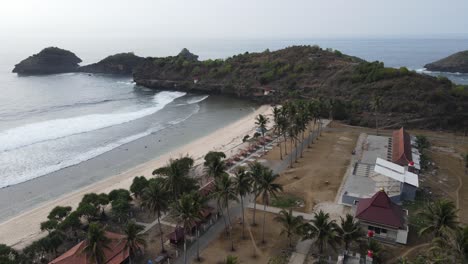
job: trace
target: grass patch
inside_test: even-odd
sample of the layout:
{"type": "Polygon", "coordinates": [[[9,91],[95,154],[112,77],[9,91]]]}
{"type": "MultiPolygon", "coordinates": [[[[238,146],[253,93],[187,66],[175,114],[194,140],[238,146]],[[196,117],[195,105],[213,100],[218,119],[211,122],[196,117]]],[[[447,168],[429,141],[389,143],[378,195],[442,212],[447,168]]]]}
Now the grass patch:
{"type": "Polygon", "coordinates": [[[275,198],[273,198],[271,202],[271,206],[281,208],[293,208],[303,206],[304,202],[299,198],[295,196],[287,194],[282,194],[284,195],[279,195],[275,198]]]}

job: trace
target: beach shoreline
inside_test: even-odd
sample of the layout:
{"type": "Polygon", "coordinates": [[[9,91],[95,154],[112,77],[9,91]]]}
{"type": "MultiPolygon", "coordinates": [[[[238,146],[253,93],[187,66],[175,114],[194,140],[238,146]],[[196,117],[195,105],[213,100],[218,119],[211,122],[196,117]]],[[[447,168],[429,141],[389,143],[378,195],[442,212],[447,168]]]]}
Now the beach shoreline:
{"type": "Polygon", "coordinates": [[[172,158],[177,158],[183,155],[190,155],[194,160],[196,165],[201,163],[205,154],[210,151],[224,151],[229,156],[235,154],[232,149],[242,143],[242,139],[245,135],[254,133],[255,129],[255,118],[258,114],[271,115],[271,107],[265,105],[259,107],[253,112],[227,125],[191,142],[164,154],[155,159],[140,164],[127,170],[89,185],[50,201],[41,204],[29,210],[0,223],[0,242],[12,246],[17,249],[23,248],[37,239],[47,234],[40,231],[40,223],[46,220],[49,212],[56,206],[69,206],[76,207],[84,194],[92,192],[98,193],[105,192],[109,192],[115,189],[124,188],[128,189],[131,184],[134,177],[143,175],[150,178],[153,170],[165,165],[172,158]]]}

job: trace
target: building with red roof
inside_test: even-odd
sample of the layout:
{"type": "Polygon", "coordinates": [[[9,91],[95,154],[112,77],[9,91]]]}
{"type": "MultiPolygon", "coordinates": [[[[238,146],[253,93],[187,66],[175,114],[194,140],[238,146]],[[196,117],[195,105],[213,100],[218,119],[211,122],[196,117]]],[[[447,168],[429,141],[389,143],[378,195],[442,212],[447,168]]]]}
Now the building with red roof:
{"type": "Polygon", "coordinates": [[[392,162],[402,166],[408,166],[412,161],[412,152],[411,139],[410,135],[404,130],[403,126],[401,129],[393,131],[392,136],[392,162]]]}
{"type": "MultiPolygon", "coordinates": [[[[110,232],[106,232],[106,236],[110,241],[108,247],[104,249],[105,261],[106,264],[118,264],[125,263],[129,256],[129,249],[125,249],[125,237],[126,236],[110,232]]],[[[48,263],[51,264],[92,264],[88,259],[86,254],[83,250],[87,244],[87,240],[84,240],[76,245],[66,252],[57,258],[48,263]]]]}
{"type": "Polygon", "coordinates": [[[393,202],[384,190],[382,190],[374,194],[371,198],[361,199],[357,204],[355,216],[361,223],[366,232],[371,231],[375,234],[375,238],[388,242],[394,242],[404,244],[406,244],[408,232],[407,219],[407,211],[405,210],[399,205],[393,202]]]}

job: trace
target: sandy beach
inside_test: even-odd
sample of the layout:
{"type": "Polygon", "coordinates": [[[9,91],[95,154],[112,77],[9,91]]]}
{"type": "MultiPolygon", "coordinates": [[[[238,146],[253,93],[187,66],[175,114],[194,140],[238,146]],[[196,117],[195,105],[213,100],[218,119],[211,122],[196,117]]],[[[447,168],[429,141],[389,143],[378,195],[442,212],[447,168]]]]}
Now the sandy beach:
{"type": "Polygon", "coordinates": [[[190,143],[169,152],[154,160],[139,165],[123,172],[100,181],[65,195],[57,199],[42,204],[33,209],[16,216],[0,224],[0,242],[14,247],[20,249],[46,234],[40,231],[39,227],[41,222],[46,220],[48,214],[54,207],[59,205],[76,207],[84,194],[93,192],[98,193],[105,192],[109,192],[114,189],[123,188],[129,188],[134,177],[142,175],[150,177],[153,170],[165,165],[169,159],[179,157],[182,155],[190,155],[195,161],[195,165],[200,164],[205,154],[211,150],[224,151],[229,156],[235,153],[233,149],[242,142],[242,138],[248,134],[252,134],[255,130],[255,118],[258,114],[271,115],[271,107],[267,106],[261,106],[254,112],[228,125],[190,143]]]}

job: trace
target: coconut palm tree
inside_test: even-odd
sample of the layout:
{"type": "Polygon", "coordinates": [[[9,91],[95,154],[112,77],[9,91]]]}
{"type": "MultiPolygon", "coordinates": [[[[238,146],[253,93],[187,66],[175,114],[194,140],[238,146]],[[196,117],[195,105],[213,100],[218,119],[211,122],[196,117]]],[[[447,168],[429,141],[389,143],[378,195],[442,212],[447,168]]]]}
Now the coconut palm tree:
{"type": "Polygon", "coordinates": [[[361,228],[359,221],[358,221],[350,214],[346,214],[345,218],[341,217],[341,223],[338,229],[337,228],[338,234],[339,236],[344,243],[345,245],[345,250],[348,250],[351,243],[354,242],[358,242],[363,238],[365,234],[361,228]]]}
{"type": "Polygon", "coordinates": [[[308,223],[303,226],[303,239],[315,239],[315,243],[316,243],[319,250],[320,257],[322,257],[324,250],[327,246],[336,247],[336,245],[340,243],[340,239],[338,231],[338,226],[334,220],[330,220],[330,217],[328,213],[324,213],[321,209],[318,213],[314,213],[314,218],[308,223]]]}
{"type": "Polygon", "coordinates": [[[229,202],[238,200],[236,191],[234,183],[231,179],[228,174],[225,174],[220,177],[215,179],[215,188],[212,195],[216,200],[221,209],[223,217],[225,220],[224,208],[226,208],[228,222],[229,226],[226,226],[226,219],[225,222],[225,227],[229,234],[231,242],[231,250],[234,251],[234,243],[232,237],[232,232],[230,231],[231,227],[231,222],[229,210],[229,202]]]}
{"type": "Polygon", "coordinates": [[[436,256],[444,262],[453,263],[468,263],[468,227],[459,227],[454,230],[448,232],[441,236],[442,237],[437,237],[432,241],[432,245],[430,249],[434,256],[436,256]]]}
{"type": "Polygon", "coordinates": [[[162,182],[157,180],[153,180],[149,182],[148,187],[143,190],[142,197],[142,206],[146,208],[151,212],[157,216],[159,231],[160,231],[161,247],[161,251],[165,253],[164,242],[164,236],[160,220],[162,213],[167,212],[169,208],[170,194],[168,190],[164,187],[162,182]]]}
{"type": "Polygon", "coordinates": [[[419,231],[419,235],[432,234],[436,237],[440,237],[442,235],[446,232],[456,229],[458,225],[457,216],[457,211],[455,204],[451,201],[443,199],[435,201],[431,203],[427,203],[425,207],[422,211],[418,213],[422,223],[419,231]]]}
{"type": "Polygon", "coordinates": [[[206,154],[204,158],[205,160],[204,164],[205,168],[205,171],[209,177],[215,178],[219,177],[224,174],[226,169],[226,165],[223,159],[227,157],[226,156],[225,153],[221,152],[217,152],[211,151],[206,154]]]}
{"type": "Polygon", "coordinates": [[[102,264],[106,262],[104,250],[109,248],[110,239],[106,237],[104,228],[100,227],[98,223],[93,222],[89,224],[86,244],[82,251],[86,255],[88,259],[91,263],[102,264]]]}
{"type": "Polygon", "coordinates": [[[128,250],[129,252],[129,264],[133,264],[133,259],[137,252],[141,252],[142,248],[146,246],[146,242],[143,236],[145,236],[141,233],[144,229],[144,227],[140,225],[138,225],[133,221],[129,221],[124,230],[125,238],[125,245],[124,250],[128,250]]]}
{"type": "Polygon", "coordinates": [[[367,251],[371,251],[373,255],[373,261],[376,263],[381,263],[382,259],[382,255],[384,250],[381,244],[374,239],[370,239],[367,245],[367,251]]]}
{"type": "Polygon", "coordinates": [[[254,162],[249,164],[249,174],[248,174],[251,178],[252,187],[252,191],[254,195],[254,202],[252,226],[256,226],[256,211],[257,199],[259,195],[259,191],[258,187],[262,178],[262,175],[264,171],[264,166],[258,162],[256,161],[254,162]]]}
{"type": "MultiPolygon", "coordinates": [[[[178,200],[171,204],[171,215],[177,220],[178,224],[182,225],[184,229],[184,243],[186,243],[186,235],[191,232],[192,228],[196,226],[196,222],[201,219],[201,214],[202,204],[200,204],[200,200],[196,192],[182,194],[178,200]]],[[[186,244],[184,246],[184,263],[187,263],[186,244]]],[[[197,250],[197,259],[199,259],[199,253],[197,250]]]]}
{"type": "Polygon", "coordinates": [[[163,177],[165,187],[172,192],[174,200],[177,200],[180,195],[184,192],[189,192],[194,189],[196,189],[196,182],[193,178],[187,177],[194,163],[193,159],[189,157],[184,157],[177,159],[171,159],[167,165],[153,171],[152,175],[159,175],[163,177]]]}
{"type": "Polygon", "coordinates": [[[284,209],[280,211],[279,215],[274,218],[274,220],[278,222],[282,225],[282,229],[280,235],[286,235],[289,241],[289,247],[292,247],[292,239],[293,235],[299,235],[301,232],[301,228],[303,224],[303,220],[304,221],[302,216],[294,216],[292,212],[292,211],[291,207],[288,211],[284,209]]]}
{"type": "MultiPolygon", "coordinates": [[[[279,142],[282,132],[282,124],[281,124],[283,121],[282,113],[281,109],[275,106],[273,109],[273,114],[275,126],[274,124],[274,131],[276,134],[278,140],[279,142]]],[[[284,159],[283,158],[282,151],[282,147],[281,143],[279,143],[280,153],[280,160],[284,159]]]]}
{"type": "Polygon", "coordinates": [[[235,173],[234,182],[234,189],[236,193],[240,198],[241,207],[242,213],[242,238],[245,239],[245,221],[244,198],[247,194],[251,193],[252,189],[252,179],[248,172],[246,171],[244,167],[239,167],[235,173]]]}
{"type": "Polygon", "coordinates": [[[375,96],[375,94],[371,100],[370,104],[371,108],[374,112],[376,125],[376,134],[379,135],[378,124],[378,113],[382,105],[382,97],[380,96],[375,96]]]}
{"type": "Polygon", "coordinates": [[[278,192],[282,191],[282,185],[273,182],[278,178],[278,175],[273,173],[271,169],[264,167],[263,172],[260,180],[257,187],[258,192],[262,199],[264,206],[263,222],[262,231],[262,243],[265,243],[265,229],[266,211],[266,207],[269,202],[271,196],[276,197],[278,192]]]}
{"type": "MultiPolygon", "coordinates": [[[[269,121],[269,118],[264,116],[265,115],[259,114],[256,118],[255,126],[256,124],[261,131],[262,137],[264,140],[265,138],[265,133],[267,130],[267,128],[266,127],[269,121]]],[[[265,145],[267,144],[264,144],[263,148],[265,153],[265,145]]]]}

